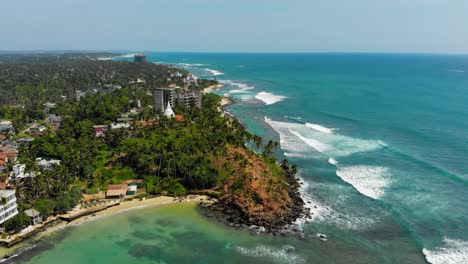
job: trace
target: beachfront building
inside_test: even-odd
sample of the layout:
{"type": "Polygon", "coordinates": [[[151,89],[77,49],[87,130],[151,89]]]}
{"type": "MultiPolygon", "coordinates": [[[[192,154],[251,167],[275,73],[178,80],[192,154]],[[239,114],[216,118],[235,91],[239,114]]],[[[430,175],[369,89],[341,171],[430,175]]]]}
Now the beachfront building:
{"type": "Polygon", "coordinates": [[[154,108],[156,112],[164,112],[168,103],[169,103],[172,108],[175,104],[175,89],[173,88],[156,88],[154,91],[154,108]]]}
{"type": "Polygon", "coordinates": [[[201,91],[189,90],[184,89],[180,89],[176,94],[176,102],[177,104],[186,106],[188,108],[194,107],[201,108],[202,104],[202,95],[201,91]]]}
{"type": "Polygon", "coordinates": [[[24,212],[27,216],[31,218],[32,225],[34,225],[38,224],[42,222],[42,218],[40,214],[37,210],[33,209],[27,209],[29,210],[25,210],[24,212]]]}
{"type": "Polygon", "coordinates": [[[0,190],[0,224],[2,224],[13,217],[18,214],[15,192],[15,190],[0,190]]]}
{"type": "Polygon", "coordinates": [[[37,158],[36,160],[36,164],[39,169],[46,170],[52,170],[56,167],[60,165],[61,161],[59,160],[53,160],[55,159],[48,160],[41,158],[37,158]]]}
{"type": "Polygon", "coordinates": [[[142,188],[143,186],[143,180],[141,179],[133,179],[131,180],[127,180],[125,181],[121,184],[115,184],[109,185],[108,190],[106,193],[106,198],[110,199],[114,198],[122,198],[126,196],[127,195],[135,195],[138,193],[138,189],[142,188]]]}
{"type": "Polygon", "coordinates": [[[110,199],[115,198],[121,198],[125,197],[128,188],[127,184],[113,184],[108,186],[108,190],[106,193],[106,198],[110,199]]]}

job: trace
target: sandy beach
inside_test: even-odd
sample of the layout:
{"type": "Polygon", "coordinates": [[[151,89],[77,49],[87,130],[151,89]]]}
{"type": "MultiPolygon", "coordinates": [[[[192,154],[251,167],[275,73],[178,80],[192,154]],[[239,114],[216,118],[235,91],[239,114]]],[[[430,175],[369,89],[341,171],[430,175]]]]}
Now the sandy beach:
{"type": "Polygon", "coordinates": [[[203,89],[203,93],[209,93],[213,92],[213,91],[221,88],[224,87],[224,84],[216,84],[218,85],[213,85],[203,89]]]}

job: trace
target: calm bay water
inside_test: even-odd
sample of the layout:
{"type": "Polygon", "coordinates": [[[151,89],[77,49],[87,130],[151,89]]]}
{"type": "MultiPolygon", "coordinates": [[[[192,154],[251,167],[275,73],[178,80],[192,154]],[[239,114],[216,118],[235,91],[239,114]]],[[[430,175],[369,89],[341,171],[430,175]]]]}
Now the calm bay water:
{"type": "Polygon", "coordinates": [[[468,126],[468,56],[418,55],[340,54],[156,54],[149,54],[150,61],[175,64],[207,78],[216,78],[227,85],[216,93],[232,96],[238,103],[228,107],[252,132],[281,143],[278,156],[285,156],[298,165],[305,184],[302,190],[314,213],[313,221],[302,224],[306,239],[252,235],[212,223],[198,214],[192,205],[147,209],[122,214],[83,225],[67,232],[62,237],[42,242],[54,246],[47,250],[34,252],[30,263],[61,263],[70,261],[78,263],[127,263],[135,260],[151,263],[414,263],[468,263],[468,126]],[[327,234],[327,243],[316,238],[317,233],[327,234]],[[286,253],[284,246],[294,246],[294,253],[286,253]]]}

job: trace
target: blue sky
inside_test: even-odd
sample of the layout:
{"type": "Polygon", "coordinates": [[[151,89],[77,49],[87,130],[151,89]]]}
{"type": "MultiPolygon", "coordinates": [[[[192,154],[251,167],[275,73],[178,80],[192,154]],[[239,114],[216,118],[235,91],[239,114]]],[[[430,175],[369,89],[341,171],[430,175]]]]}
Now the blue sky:
{"type": "Polygon", "coordinates": [[[0,0],[0,50],[48,50],[61,49],[124,50],[232,52],[300,52],[304,51],[331,52],[416,52],[439,53],[468,53],[468,0],[462,0],[188,0],[0,0]]]}

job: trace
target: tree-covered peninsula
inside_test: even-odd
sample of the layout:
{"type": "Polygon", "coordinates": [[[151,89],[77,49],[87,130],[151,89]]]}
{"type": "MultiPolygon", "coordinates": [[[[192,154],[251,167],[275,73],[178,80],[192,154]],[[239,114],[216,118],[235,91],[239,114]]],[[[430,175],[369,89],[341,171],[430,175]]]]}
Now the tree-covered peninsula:
{"type": "MultiPolygon", "coordinates": [[[[218,202],[211,208],[223,212],[228,221],[263,226],[270,230],[290,223],[303,214],[303,202],[298,193],[298,183],[295,177],[296,169],[285,160],[278,162],[273,155],[277,142],[262,142],[261,138],[248,132],[238,121],[220,112],[221,97],[213,94],[204,94],[201,108],[178,105],[174,107],[176,118],[169,118],[154,110],[152,92],[155,87],[178,86],[200,90],[216,82],[208,80],[199,80],[196,85],[186,81],[190,73],[173,67],[158,64],[93,60],[89,58],[71,59],[28,61],[21,57],[20,61],[8,61],[0,64],[0,109],[0,120],[12,120],[13,129],[1,137],[3,142],[14,142],[26,138],[34,139],[19,145],[17,158],[6,166],[3,175],[8,177],[8,188],[15,189],[19,209],[36,208],[44,217],[69,211],[85,196],[108,191],[110,185],[136,179],[142,182],[145,191],[137,196],[203,194],[217,198],[218,202]],[[15,164],[25,164],[25,170],[31,177],[14,177],[12,171],[15,164]],[[57,160],[59,164],[47,169],[38,165],[38,159],[57,160]],[[59,122],[51,122],[52,117],[60,117],[59,122]]],[[[12,227],[22,226],[16,217],[9,220],[12,227]]]]}

